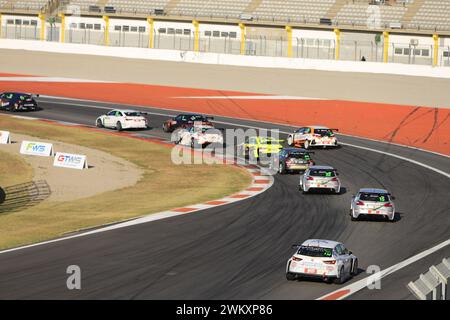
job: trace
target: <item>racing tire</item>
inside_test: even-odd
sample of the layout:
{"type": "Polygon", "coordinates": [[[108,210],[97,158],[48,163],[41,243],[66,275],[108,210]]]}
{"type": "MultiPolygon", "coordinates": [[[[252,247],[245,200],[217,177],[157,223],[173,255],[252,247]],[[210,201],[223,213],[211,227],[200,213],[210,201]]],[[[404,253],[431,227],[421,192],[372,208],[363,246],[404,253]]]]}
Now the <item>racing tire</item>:
{"type": "Polygon", "coordinates": [[[167,125],[167,124],[163,124],[163,131],[167,133],[171,131],[169,129],[167,125]]]}
{"type": "Polygon", "coordinates": [[[122,125],[120,121],[119,120],[116,124],[116,128],[118,132],[119,130],[119,132],[123,130],[122,125]]]}
{"type": "Polygon", "coordinates": [[[288,146],[293,146],[294,142],[293,141],[293,137],[292,136],[288,136],[287,142],[288,146]]]}
{"type": "Polygon", "coordinates": [[[303,145],[304,149],[307,149],[305,150],[309,149],[310,145],[309,141],[307,140],[306,140],[303,145]]]}
{"type": "Polygon", "coordinates": [[[97,119],[96,126],[98,128],[103,128],[104,127],[102,122],[101,119],[97,119]]]}
{"type": "Polygon", "coordinates": [[[346,279],[345,276],[344,269],[345,268],[341,267],[339,273],[339,277],[336,278],[335,281],[336,284],[342,284],[344,283],[346,279]]]}
{"type": "Polygon", "coordinates": [[[353,262],[351,271],[351,275],[352,277],[357,275],[358,273],[358,259],[355,259],[353,262]]]}
{"type": "Polygon", "coordinates": [[[282,163],[280,163],[279,166],[279,171],[278,169],[279,174],[283,174],[282,175],[286,173],[286,169],[284,164],[282,163]]]}
{"type": "Polygon", "coordinates": [[[292,281],[296,280],[296,275],[292,273],[288,272],[286,274],[286,278],[288,281],[292,281]]]}
{"type": "Polygon", "coordinates": [[[388,222],[392,223],[395,222],[395,213],[392,218],[392,219],[388,216],[386,216],[386,217],[388,221],[388,222]]]}

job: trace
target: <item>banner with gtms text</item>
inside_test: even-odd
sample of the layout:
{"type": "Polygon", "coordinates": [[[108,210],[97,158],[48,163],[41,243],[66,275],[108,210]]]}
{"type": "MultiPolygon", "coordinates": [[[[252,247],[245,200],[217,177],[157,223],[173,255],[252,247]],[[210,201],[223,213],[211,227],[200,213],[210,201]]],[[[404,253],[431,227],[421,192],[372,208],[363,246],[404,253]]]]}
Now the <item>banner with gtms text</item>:
{"type": "Polygon", "coordinates": [[[81,155],[65,153],[57,152],[54,159],[54,164],[53,164],[55,167],[59,167],[77,169],[81,170],[85,168],[88,168],[87,162],[87,158],[85,155],[81,155]]]}

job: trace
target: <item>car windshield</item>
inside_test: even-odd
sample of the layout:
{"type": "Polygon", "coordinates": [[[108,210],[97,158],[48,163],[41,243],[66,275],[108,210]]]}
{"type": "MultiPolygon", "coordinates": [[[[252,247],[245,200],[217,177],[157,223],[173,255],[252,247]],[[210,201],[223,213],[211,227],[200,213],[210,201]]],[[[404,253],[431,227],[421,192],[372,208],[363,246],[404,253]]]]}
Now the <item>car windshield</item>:
{"type": "Polygon", "coordinates": [[[316,169],[314,169],[310,171],[310,176],[323,177],[335,177],[335,175],[336,175],[334,170],[316,169]]]}
{"type": "Polygon", "coordinates": [[[361,193],[359,197],[360,200],[364,201],[381,202],[385,202],[389,201],[389,195],[384,193],[361,193]]]}
{"type": "Polygon", "coordinates": [[[314,247],[306,246],[302,246],[298,249],[297,254],[312,257],[332,257],[332,249],[330,248],[314,247]]]}
{"type": "Polygon", "coordinates": [[[183,115],[181,119],[184,121],[206,121],[206,118],[204,116],[200,115],[185,115],[184,117],[183,115]]]}
{"type": "Polygon", "coordinates": [[[288,155],[288,157],[298,159],[310,160],[311,158],[309,154],[310,153],[298,152],[289,152],[288,155]]]}
{"type": "Polygon", "coordinates": [[[314,133],[319,135],[322,136],[331,136],[333,135],[333,131],[330,129],[316,129],[315,128],[314,133]]]}
{"type": "Polygon", "coordinates": [[[260,143],[263,144],[278,144],[279,142],[278,140],[271,138],[260,138],[260,143]]]}
{"type": "Polygon", "coordinates": [[[141,113],[139,112],[125,112],[125,115],[131,117],[137,117],[141,116],[141,113]]]}
{"type": "Polygon", "coordinates": [[[19,99],[22,101],[26,100],[31,98],[31,96],[29,95],[19,95],[19,99]]]}

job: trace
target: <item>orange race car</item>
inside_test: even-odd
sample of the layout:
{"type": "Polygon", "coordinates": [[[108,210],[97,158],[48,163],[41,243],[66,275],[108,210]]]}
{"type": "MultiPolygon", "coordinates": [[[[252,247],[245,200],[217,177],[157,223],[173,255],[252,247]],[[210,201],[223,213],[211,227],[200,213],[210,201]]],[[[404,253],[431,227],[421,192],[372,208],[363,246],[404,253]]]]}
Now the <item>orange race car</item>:
{"type": "Polygon", "coordinates": [[[323,147],[337,147],[338,143],[337,139],[333,131],[337,131],[339,129],[332,129],[322,126],[306,126],[300,128],[293,133],[289,135],[287,141],[288,145],[302,148],[307,149],[318,146],[323,147]]]}

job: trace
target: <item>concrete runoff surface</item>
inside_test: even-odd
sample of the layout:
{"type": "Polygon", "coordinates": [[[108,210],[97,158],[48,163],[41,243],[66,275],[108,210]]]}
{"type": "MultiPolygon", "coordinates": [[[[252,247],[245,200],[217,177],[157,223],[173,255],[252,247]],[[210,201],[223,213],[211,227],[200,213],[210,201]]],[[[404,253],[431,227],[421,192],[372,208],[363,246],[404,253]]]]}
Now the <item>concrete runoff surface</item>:
{"type": "Polygon", "coordinates": [[[450,94],[448,90],[450,79],[354,73],[307,70],[297,70],[252,68],[143,60],[96,56],[37,52],[21,50],[0,49],[0,70],[5,73],[24,74],[98,80],[186,87],[208,89],[239,91],[269,94],[289,95],[355,101],[450,108],[450,94]]]}
{"type": "MultiPolygon", "coordinates": [[[[358,256],[361,272],[354,281],[368,276],[364,271],[369,265],[378,265],[383,269],[448,239],[450,202],[447,192],[450,186],[448,178],[408,162],[365,150],[344,146],[334,150],[315,150],[314,159],[319,164],[331,165],[339,169],[344,189],[342,195],[311,194],[303,195],[298,191],[298,175],[277,176],[274,186],[264,194],[242,202],[196,214],[172,218],[34,248],[0,254],[0,298],[43,298],[80,299],[84,298],[145,299],[314,299],[341,287],[312,281],[288,282],[285,278],[285,263],[293,252],[291,245],[312,237],[332,239],[342,241],[358,256]],[[351,222],[349,214],[350,197],[361,187],[383,187],[391,191],[397,198],[396,202],[398,217],[396,222],[371,221],[351,222]],[[80,265],[82,272],[82,291],[69,291],[66,287],[66,268],[73,264],[80,265]]],[[[433,260],[449,254],[447,247],[435,254],[383,279],[381,291],[356,294],[356,298],[411,299],[405,287],[408,281],[415,280],[423,269],[433,260]]],[[[45,111],[31,114],[66,121],[82,121],[89,125],[102,110],[79,106],[58,105],[58,101],[41,103],[45,111]]],[[[416,150],[348,137],[340,137],[342,142],[382,149],[420,161],[429,159],[442,170],[448,170],[448,158],[416,150]]],[[[152,130],[142,133],[163,138],[169,137],[158,128],[166,116],[151,115],[152,130]]],[[[226,128],[253,125],[272,127],[267,124],[239,120],[240,125],[217,124],[226,128]]],[[[216,118],[216,122],[230,119],[216,118]]]]}

